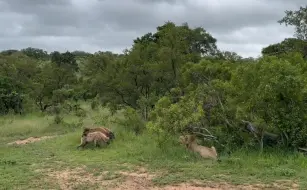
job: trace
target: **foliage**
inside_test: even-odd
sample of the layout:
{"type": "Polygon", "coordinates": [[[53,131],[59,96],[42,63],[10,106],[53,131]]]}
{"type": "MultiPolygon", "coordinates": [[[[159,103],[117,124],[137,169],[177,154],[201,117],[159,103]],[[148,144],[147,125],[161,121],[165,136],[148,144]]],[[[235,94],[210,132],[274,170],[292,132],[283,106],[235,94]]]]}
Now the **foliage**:
{"type": "Polygon", "coordinates": [[[57,113],[54,117],[54,122],[55,124],[59,124],[63,122],[63,117],[58,114],[57,113]]]}
{"type": "Polygon", "coordinates": [[[29,57],[40,60],[48,60],[49,56],[47,52],[41,49],[29,47],[24,49],[23,49],[20,51],[29,57]]]}
{"type": "Polygon", "coordinates": [[[307,40],[307,6],[304,7],[300,6],[299,10],[294,10],[296,11],[289,10],[285,11],[285,15],[286,14],[282,19],[278,21],[278,23],[287,25],[294,26],[295,28],[295,36],[299,39],[303,40],[307,40]]]}
{"type": "Polygon", "coordinates": [[[136,135],[140,134],[144,131],[145,127],[145,123],[143,119],[138,112],[134,109],[130,107],[125,108],[122,113],[123,114],[123,118],[116,118],[114,122],[124,127],[125,130],[134,132],[136,135]]]}
{"type": "Polygon", "coordinates": [[[294,38],[287,38],[280,43],[272,44],[262,49],[262,54],[265,55],[273,55],[278,56],[291,53],[301,53],[301,54],[305,59],[307,55],[307,43],[306,41],[294,38]]]}
{"type": "Polygon", "coordinates": [[[262,121],[265,126],[281,132],[286,138],[284,142],[287,146],[290,144],[294,146],[301,146],[305,144],[306,132],[305,120],[306,116],[303,114],[307,111],[304,99],[305,95],[304,87],[306,84],[306,80],[302,80],[301,69],[301,65],[284,60],[285,61],[272,57],[265,57],[257,63],[248,67],[239,67],[233,75],[232,83],[234,91],[239,93],[235,93],[235,98],[233,99],[237,106],[237,117],[249,120],[253,119],[262,121]]]}
{"type": "Polygon", "coordinates": [[[143,133],[147,130],[151,131],[152,136],[158,135],[158,143],[160,147],[176,136],[182,133],[196,133],[201,137],[210,137],[211,142],[220,149],[228,147],[236,148],[256,146],[262,150],[268,145],[266,141],[266,135],[271,132],[276,140],[270,145],[282,148],[306,146],[307,129],[306,122],[306,73],[307,69],[306,54],[306,42],[304,38],[305,25],[301,22],[304,18],[304,7],[297,11],[287,11],[285,17],[279,22],[296,26],[298,39],[288,38],[279,43],[270,45],[262,50],[263,57],[257,58],[244,58],[234,52],[219,50],[216,44],[217,40],[203,28],[199,27],[192,28],[186,23],[179,25],[169,21],[157,27],[155,32],[145,34],[135,39],[131,48],[125,50],[123,54],[115,54],[109,51],[90,53],[81,51],[67,52],[60,52],[56,51],[49,53],[41,49],[30,47],[20,50],[8,50],[0,52],[0,104],[1,114],[18,113],[29,113],[34,106],[42,112],[53,115],[57,123],[63,124],[60,115],[71,113],[81,118],[89,117],[86,111],[80,107],[80,101],[86,101],[95,112],[102,106],[109,109],[111,114],[105,117],[113,117],[119,110],[123,110],[124,118],[117,118],[116,122],[120,123],[124,128],[137,134],[143,133]]]}

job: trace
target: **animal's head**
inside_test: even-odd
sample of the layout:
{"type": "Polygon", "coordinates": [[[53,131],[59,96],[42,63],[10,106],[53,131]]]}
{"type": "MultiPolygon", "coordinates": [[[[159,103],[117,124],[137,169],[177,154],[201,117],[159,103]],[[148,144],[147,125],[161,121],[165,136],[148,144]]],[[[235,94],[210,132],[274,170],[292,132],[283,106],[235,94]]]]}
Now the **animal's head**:
{"type": "Polygon", "coordinates": [[[179,139],[180,143],[184,145],[187,145],[187,137],[185,136],[180,136],[179,139]]]}
{"type": "Polygon", "coordinates": [[[110,140],[115,139],[115,134],[114,133],[110,131],[109,134],[109,136],[110,140]]]}
{"type": "Polygon", "coordinates": [[[182,135],[184,136],[180,136],[179,139],[182,144],[187,145],[188,145],[194,142],[196,138],[194,135],[182,135]]]}

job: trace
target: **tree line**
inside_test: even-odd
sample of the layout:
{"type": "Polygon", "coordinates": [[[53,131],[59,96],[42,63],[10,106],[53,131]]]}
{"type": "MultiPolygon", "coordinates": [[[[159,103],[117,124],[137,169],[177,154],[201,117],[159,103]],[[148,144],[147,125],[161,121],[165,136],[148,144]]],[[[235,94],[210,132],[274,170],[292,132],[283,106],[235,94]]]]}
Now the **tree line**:
{"type": "Polygon", "coordinates": [[[91,102],[93,110],[97,105],[107,107],[114,112],[120,109],[125,109],[124,114],[133,122],[132,127],[135,132],[139,133],[146,129],[153,132],[161,137],[161,143],[173,134],[188,131],[192,131],[217,141],[229,147],[238,147],[259,145],[261,150],[267,145],[283,148],[294,148],[306,146],[307,128],[307,76],[306,15],[307,8],[302,7],[296,11],[286,11],[285,17],[278,22],[283,24],[296,26],[295,37],[286,39],[279,43],[263,48],[261,58],[243,58],[234,52],[220,51],[216,44],[217,40],[202,27],[191,28],[187,23],[177,25],[171,21],[157,27],[156,33],[148,33],[134,40],[132,48],[126,50],[121,55],[110,52],[102,52],[90,53],[81,51],[61,52],[56,51],[49,53],[41,49],[31,47],[19,50],[5,50],[0,53],[0,114],[24,114],[38,111],[45,112],[59,108],[70,112],[79,109],[78,102],[83,101],[91,102]]]}

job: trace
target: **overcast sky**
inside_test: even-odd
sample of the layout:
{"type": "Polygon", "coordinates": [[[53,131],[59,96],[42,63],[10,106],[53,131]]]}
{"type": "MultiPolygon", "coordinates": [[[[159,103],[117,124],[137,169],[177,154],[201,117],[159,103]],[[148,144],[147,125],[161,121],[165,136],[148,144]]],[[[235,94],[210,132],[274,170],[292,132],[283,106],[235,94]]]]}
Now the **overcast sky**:
{"type": "Polygon", "coordinates": [[[281,41],[285,38],[293,36],[293,29],[276,23],[284,16],[284,10],[294,10],[306,5],[306,0],[0,0],[0,21],[1,25],[0,36],[0,50],[9,49],[19,49],[29,47],[41,48],[50,51],[68,51],[80,50],[91,52],[107,50],[120,53],[126,48],[131,47],[133,39],[148,32],[154,32],[158,26],[169,20],[179,24],[186,22],[192,27],[201,26],[218,39],[218,47],[223,50],[234,51],[245,57],[251,56],[255,57],[259,55],[262,47],[281,41]]]}

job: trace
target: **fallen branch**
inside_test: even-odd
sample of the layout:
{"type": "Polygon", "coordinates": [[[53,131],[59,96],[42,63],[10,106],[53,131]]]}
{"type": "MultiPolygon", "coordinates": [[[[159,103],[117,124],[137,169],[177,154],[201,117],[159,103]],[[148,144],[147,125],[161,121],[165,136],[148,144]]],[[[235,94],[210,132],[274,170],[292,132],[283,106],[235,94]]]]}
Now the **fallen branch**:
{"type": "Polygon", "coordinates": [[[215,139],[216,139],[218,138],[212,135],[208,135],[198,132],[193,132],[194,134],[198,134],[205,137],[209,137],[215,139]]]}
{"type": "Polygon", "coordinates": [[[307,152],[307,148],[304,148],[298,147],[298,149],[303,151],[307,152]]]}
{"type": "Polygon", "coordinates": [[[207,128],[203,127],[193,127],[193,129],[197,129],[204,130],[208,133],[213,136],[212,134],[207,128]]]}

